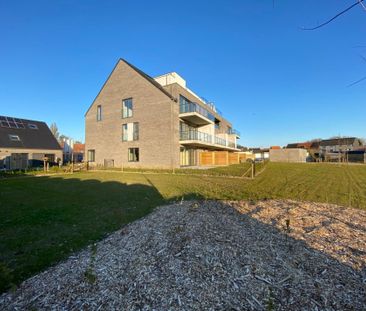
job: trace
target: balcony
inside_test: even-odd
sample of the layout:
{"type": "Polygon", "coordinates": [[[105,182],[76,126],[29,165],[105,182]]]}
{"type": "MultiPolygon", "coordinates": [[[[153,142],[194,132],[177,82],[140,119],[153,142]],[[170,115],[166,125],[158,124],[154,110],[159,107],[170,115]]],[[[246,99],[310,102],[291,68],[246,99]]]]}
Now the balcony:
{"type": "Polygon", "coordinates": [[[219,150],[230,150],[235,151],[239,150],[235,146],[235,144],[217,136],[213,136],[209,134],[195,130],[190,130],[186,131],[180,131],[180,143],[183,145],[189,145],[208,149],[219,150]]]}
{"type": "Polygon", "coordinates": [[[215,144],[223,146],[226,146],[227,145],[227,141],[225,139],[215,136],[215,144]]]}
{"type": "Polygon", "coordinates": [[[236,135],[237,138],[240,138],[240,132],[237,130],[233,129],[229,129],[227,133],[227,134],[232,135],[236,135]]]}
{"type": "Polygon", "coordinates": [[[185,102],[180,104],[180,108],[179,115],[180,118],[189,122],[200,126],[209,124],[213,124],[215,119],[214,115],[211,113],[206,109],[196,103],[190,102],[185,102]]]}
{"type": "Polygon", "coordinates": [[[180,140],[183,141],[197,141],[209,144],[212,144],[212,135],[198,131],[194,130],[189,130],[187,131],[181,131],[180,134],[180,140]]]}

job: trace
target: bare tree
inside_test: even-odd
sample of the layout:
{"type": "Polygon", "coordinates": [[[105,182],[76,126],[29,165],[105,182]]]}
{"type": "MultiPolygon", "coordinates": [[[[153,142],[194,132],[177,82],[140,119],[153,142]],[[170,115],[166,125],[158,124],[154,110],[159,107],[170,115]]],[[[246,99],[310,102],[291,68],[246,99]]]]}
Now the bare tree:
{"type": "Polygon", "coordinates": [[[59,139],[59,133],[58,128],[55,122],[54,122],[50,125],[50,129],[52,133],[57,140],[59,139]]]}
{"type": "Polygon", "coordinates": [[[321,24],[315,27],[307,28],[301,28],[304,30],[315,30],[325,26],[333,21],[353,8],[358,5],[362,6],[362,8],[366,10],[366,8],[362,2],[365,0],[357,0],[357,1],[342,11],[338,13],[334,16],[321,24]]]}
{"type": "MultiPolygon", "coordinates": [[[[343,15],[349,11],[353,8],[359,5],[360,7],[361,5],[362,9],[366,11],[366,7],[364,3],[362,3],[366,0],[357,0],[357,1],[343,10],[336,14],[336,15],[317,26],[316,27],[306,28],[304,27],[301,29],[306,30],[314,30],[318,29],[327,25],[339,17],[343,15]]],[[[362,78],[357,80],[348,85],[348,87],[350,87],[359,83],[365,80],[366,80],[366,76],[362,78]]],[[[366,61],[366,60],[362,55],[361,57],[366,61]]]]}

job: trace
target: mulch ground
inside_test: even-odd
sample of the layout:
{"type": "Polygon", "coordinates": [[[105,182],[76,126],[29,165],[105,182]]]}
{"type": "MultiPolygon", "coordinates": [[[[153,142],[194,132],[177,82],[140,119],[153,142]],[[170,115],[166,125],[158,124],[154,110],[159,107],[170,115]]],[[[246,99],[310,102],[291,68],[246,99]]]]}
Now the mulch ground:
{"type": "Polygon", "coordinates": [[[0,310],[108,310],[112,309],[127,310],[365,310],[366,302],[366,211],[325,204],[272,200],[256,202],[224,202],[216,201],[194,202],[181,202],[157,208],[152,214],[125,227],[61,263],[23,282],[17,290],[0,296],[0,310]]]}

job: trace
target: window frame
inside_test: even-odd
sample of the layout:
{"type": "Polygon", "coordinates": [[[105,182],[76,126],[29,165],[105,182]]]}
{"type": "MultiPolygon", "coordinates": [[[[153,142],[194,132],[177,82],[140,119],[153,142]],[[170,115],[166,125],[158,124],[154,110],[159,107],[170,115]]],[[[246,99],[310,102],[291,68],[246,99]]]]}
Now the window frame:
{"type": "Polygon", "coordinates": [[[121,115],[122,119],[130,118],[133,117],[133,99],[131,96],[130,98],[122,99],[122,108],[121,115]],[[127,105],[124,103],[130,103],[130,107],[127,105]],[[126,114],[125,116],[125,112],[126,110],[126,114]],[[130,115],[129,113],[130,110],[130,115]]]}
{"type": "Polygon", "coordinates": [[[97,121],[98,122],[102,121],[102,105],[98,105],[97,108],[97,113],[96,117],[97,121]]]}
{"type": "Polygon", "coordinates": [[[122,142],[127,142],[128,140],[128,123],[124,123],[123,125],[122,123],[122,142]],[[125,128],[126,126],[126,130],[125,128]]]}
{"type": "Polygon", "coordinates": [[[87,152],[87,162],[95,162],[95,149],[88,149],[87,152]],[[91,158],[90,155],[91,154],[93,154],[92,160],[89,158],[91,158]]]}
{"type": "Polygon", "coordinates": [[[139,122],[132,122],[128,123],[123,123],[122,126],[122,142],[138,141],[139,140],[140,132],[139,122]],[[129,139],[129,124],[132,124],[132,139],[129,139]]]}
{"type": "Polygon", "coordinates": [[[133,148],[128,148],[128,162],[140,162],[139,159],[140,161],[139,148],[137,147],[131,147],[133,148]],[[132,155],[132,158],[129,156],[132,155]],[[137,154],[136,152],[137,150],[137,154]]]}
{"type": "Polygon", "coordinates": [[[10,134],[8,136],[10,141],[16,142],[21,141],[20,137],[18,136],[20,135],[10,134]],[[14,138],[16,139],[13,139],[14,138]]]}
{"type": "Polygon", "coordinates": [[[136,141],[140,140],[139,139],[139,134],[140,136],[139,132],[140,132],[139,122],[133,122],[133,139],[131,140],[136,141]]]}
{"type": "Polygon", "coordinates": [[[34,130],[38,130],[39,129],[37,125],[35,124],[28,123],[28,128],[34,130]]]}

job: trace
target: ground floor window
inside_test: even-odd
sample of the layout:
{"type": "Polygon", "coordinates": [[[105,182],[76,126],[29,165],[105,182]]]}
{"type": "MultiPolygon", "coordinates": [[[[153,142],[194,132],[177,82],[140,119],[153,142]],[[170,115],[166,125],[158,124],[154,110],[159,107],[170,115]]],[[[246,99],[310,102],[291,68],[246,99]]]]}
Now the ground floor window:
{"type": "Polygon", "coordinates": [[[181,147],[180,150],[180,165],[183,166],[194,166],[198,165],[197,160],[197,150],[195,149],[191,149],[183,147],[181,147]]]}
{"type": "Polygon", "coordinates": [[[128,161],[131,162],[139,162],[139,148],[129,148],[128,151],[128,161]]]}
{"type": "Polygon", "coordinates": [[[91,162],[95,162],[95,150],[88,150],[88,161],[91,162]]]}

